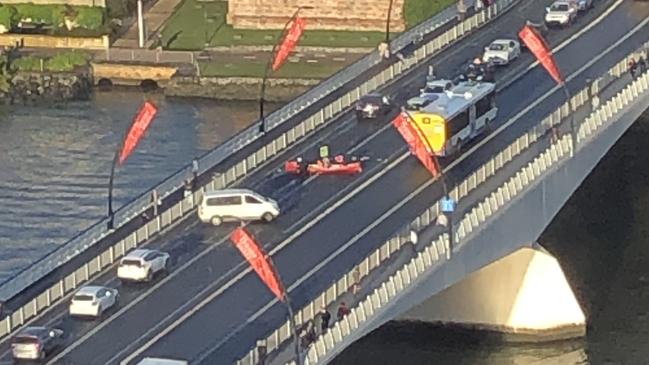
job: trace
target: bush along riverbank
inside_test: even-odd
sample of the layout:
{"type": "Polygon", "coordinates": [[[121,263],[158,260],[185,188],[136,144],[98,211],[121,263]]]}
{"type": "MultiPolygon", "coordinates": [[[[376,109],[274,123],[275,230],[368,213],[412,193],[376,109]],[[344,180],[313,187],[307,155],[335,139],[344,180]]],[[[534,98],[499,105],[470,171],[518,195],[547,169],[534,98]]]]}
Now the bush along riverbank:
{"type": "Polygon", "coordinates": [[[91,97],[93,83],[91,70],[87,65],[87,59],[83,55],[72,52],[68,52],[47,58],[41,58],[33,56],[21,57],[16,55],[15,51],[11,50],[0,55],[0,104],[12,104],[19,103],[26,104],[43,102],[47,103],[74,100],[87,100],[91,97]]]}

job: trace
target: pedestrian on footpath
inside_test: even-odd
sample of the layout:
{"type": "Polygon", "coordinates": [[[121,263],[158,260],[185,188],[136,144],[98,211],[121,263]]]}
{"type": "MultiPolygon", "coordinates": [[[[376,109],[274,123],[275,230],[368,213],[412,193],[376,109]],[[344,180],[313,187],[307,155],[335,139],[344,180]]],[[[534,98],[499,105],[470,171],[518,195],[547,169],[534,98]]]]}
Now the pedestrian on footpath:
{"type": "Polygon", "coordinates": [[[352,273],[353,284],[352,285],[352,294],[355,295],[360,291],[360,271],[358,266],[357,266],[352,273]]]}
{"type": "Polygon", "coordinates": [[[321,309],[320,317],[321,323],[320,322],[321,330],[321,334],[325,334],[328,329],[330,320],[331,320],[331,315],[327,310],[325,306],[322,306],[321,309]]]}
{"type": "Polygon", "coordinates": [[[338,309],[337,313],[337,317],[338,321],[342,320],[344,317],[350,313],[350,311],[345,302],[341,302],[338,309]]]}

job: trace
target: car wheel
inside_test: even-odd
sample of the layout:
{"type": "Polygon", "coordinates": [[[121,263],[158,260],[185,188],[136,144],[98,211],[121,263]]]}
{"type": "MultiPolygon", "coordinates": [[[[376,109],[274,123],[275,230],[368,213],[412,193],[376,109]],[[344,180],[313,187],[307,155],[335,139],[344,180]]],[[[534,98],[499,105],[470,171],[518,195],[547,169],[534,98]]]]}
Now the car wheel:
{"type": "Polygon", "coordinates": [[[211,222],[214,226],[218,226],[222,224],[222,218],[218,216],[215,216],[211,218],[211,222]]]}
{"type": "Polygon", "coordinates": [[[40,360],[45,360],[47,356],[46,357],[46,353],[45,350],[41,350],[40,355],[40,360]]]}
{"type": "Polygon", "coordinates": [[[144,279],[148,282],[150,282],[153,278],[153,274],[152,270],[148,270],[146,275],[146,279],[144,279]]]}
{"type": "Polygon", "coordinates": [[[274,218],[274,217],[271,213],[267,212],[262,215],[262,219],[267,223],[270,223],[274,218]]]}

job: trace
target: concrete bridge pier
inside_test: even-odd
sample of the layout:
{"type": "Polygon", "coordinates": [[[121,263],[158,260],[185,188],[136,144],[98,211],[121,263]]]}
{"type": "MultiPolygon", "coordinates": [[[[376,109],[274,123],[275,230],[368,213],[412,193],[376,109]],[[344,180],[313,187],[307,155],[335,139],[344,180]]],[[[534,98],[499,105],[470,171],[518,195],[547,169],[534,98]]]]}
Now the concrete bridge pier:
{"type": "Polygon", "coordinates": [[[437,324],[498,332],[509,341],[551,341],[585,336],[586,330],[586,318],[566,278],[558,260],[536,243],[530,247],[523,247],[469,275],[460,281],[426,300],[400,316],[398,320],[431,322],[437,324]]]}

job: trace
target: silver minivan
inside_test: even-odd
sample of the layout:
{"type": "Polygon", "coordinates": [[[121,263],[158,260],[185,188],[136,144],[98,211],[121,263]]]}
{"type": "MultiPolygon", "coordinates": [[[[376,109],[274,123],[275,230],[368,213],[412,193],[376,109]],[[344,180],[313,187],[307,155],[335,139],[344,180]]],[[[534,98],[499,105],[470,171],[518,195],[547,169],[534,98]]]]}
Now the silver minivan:
{"type": "Polygon", "coordinates": [[[248,189],[226,189],[216,191],[208,192],[204,195],[198,209],[198,215],[201,221],[212,224],[217,226],[227,221],[247,221],[262,220],[267,223],[273,221],[280,213],[280,209],[277,202],[248,189]]]}

